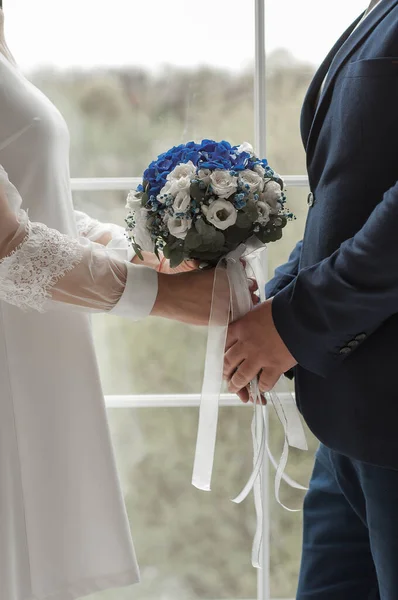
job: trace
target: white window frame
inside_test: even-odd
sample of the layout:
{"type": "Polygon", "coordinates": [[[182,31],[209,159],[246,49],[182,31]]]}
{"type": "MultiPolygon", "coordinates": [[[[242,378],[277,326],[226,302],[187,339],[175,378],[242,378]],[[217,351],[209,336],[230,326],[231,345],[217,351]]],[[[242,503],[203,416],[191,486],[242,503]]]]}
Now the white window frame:
{"type": "MultiPolygon", "coordinates": [[[[265,0],[254,0],[255,6],[255,63],[254,86],[254,129],[255,149],[259,156],[267,156],[266,145],[266,69],[265,0]]],[[[199,407],[200,395],[192,394],[190,395],[121,395],[109,396],[105,398],[107,408],[120,408],[199,407]]],[[[257,585],[257,600],[270,600],[270,515],[268,491],[264,485],[264,529],[263,534],[264,544],[262,562],[263,568],[258,570],[257,585]]],[[[72,191],[127,191],[135,187],[141,180],[135,177],[121,177],[117,178],[72,178],[72,191]]],[[[306,175],[283,175],[287,187],[308,187],[308,179],[306,175]]],[[[220,399],[220,406],[243,406],[236,396],[225,394],[220,399]]],[[[264,461],[264,481],[268,481],[269,468],[268,461],[264,461]]]]}

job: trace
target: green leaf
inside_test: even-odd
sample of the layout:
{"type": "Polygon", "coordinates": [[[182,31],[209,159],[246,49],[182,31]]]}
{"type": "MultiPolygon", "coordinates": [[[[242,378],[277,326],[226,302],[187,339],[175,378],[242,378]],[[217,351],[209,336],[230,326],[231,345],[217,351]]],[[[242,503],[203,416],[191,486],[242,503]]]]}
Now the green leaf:
{"type": "Polygon", "coordinates": [[[273,228],[268,225],[266,227],[255,233],[256,237],[264,244],[274,242],[280,240],[282,237],[282,228],[273,228]]]}
{"type": "Polygon", "coordinates": [[[184,244],[184,248],[189,251],[194,250],[202,245],[203,245],[204,241],[201,235],[193,228],[191,228],[188,232],[187,236],[186,236],[184,244]]]}
{"type": "Polygon", "coordinates": [[[215,229],[210,224],[206,223],[204,219],[197,219],[196,224],[195,222],[195,227],[198,233],[205,239],[206,239],[213,236],[213,232],[215,232],[215,229]]]}
{"type": "Polygon", "coordinates": [[[184,244],[183,240],[176,238],[173,236],[169,236],[169,237],[168,241],[163,250],[164,257],[171,260],[172,253],[178,250],[178,251],[183,252],[183,248],[184,244]]]}
{"type": "Polygon", "coordinates": [[[147,192],[143,192],[145,193],[142,193],[141,202],[141,206],[144,207],[145,207],[149,199],[149,196],[147,192]]]}
{"type": "Polygon", "coordinates": [[[190,189],[190,196],[199,203],[204,201],[205,195],[206,190],[202,189],[200,186],[199,182],[195,182],[191,184],[190,189]]]}
{"type": "Polygon", "coordinates": [[[252,200],[248,200],[246,205],[242,210],[244,214],[246,214],[253,224],[257,219],[258,217],[258,211],[255,202],[252,200]]]}
{"type": "Polygon", "coordinates": [[[163,249],[163,254],[166,259],[169,259],[172,249],[170,244],[168,242],[163,249]]]}
{"type": "Polygon", "coordinates": [[[238,245],[243,242],[247,240],[250,236],[253,228],[252,223],[249,223],[249,225],[246,229],[237,225],[231,227],[224,231],[224,235],[228,245],[238,245]]]}
{"type": "Polygon", "coordinates": [[[194,252],[196,253],[192,253],[191,258],[199,260],[208,261],[214,264],[218,264],[217,263],[222,257],[228,253],[228,248],[223,247],[220,251],[200,250],[194,252]]]}
{"type": "Polygon", "coordinates": [[[144,259],[141,250],[140,246],[138,246],[134,241],[133,244],[133,248],[136,254],[139,258],[139,259],[143,261],[144,259]]]}
{"type": "MultiPolygon", "coordinates": [[[[237,219],[235,225],[235,226],[240,229],[246,229],[250,228],[253,224],[253,220],[249,216],[248,212],[244,211],[239,211],[237,215],[237,219]]],[[[256,219],[257,217],[257,210],[256,212],[256,219]]]]}
{"type": "Polygon", "coordinates": [[[184,258],[184,253],[182,249],[183,248],[176,248],[171,251],[170,256],[170,266],[171,268],[175,268],[181,264],[183,262],[184,258]]]}

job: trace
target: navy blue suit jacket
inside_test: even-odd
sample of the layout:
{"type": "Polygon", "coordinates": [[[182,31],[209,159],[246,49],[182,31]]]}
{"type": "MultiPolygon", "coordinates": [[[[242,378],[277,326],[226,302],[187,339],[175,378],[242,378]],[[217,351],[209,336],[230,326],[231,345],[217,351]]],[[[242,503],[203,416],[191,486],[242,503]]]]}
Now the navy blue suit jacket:
{"type": "Polygon", "coordinates": [[[295,371],[297,401],[304,418],[316,436],[327,446],[351,457],[378,465],[398,468],[398,376],[398,302],[398,0],[382,0],[352,34],[361,17],[353,23],[336,44],[316,74],[307,94],[302,111],[301,132],[307,155],[307,167],[314,204],[309,210],[303,242],[298,245],[287,264],[280,268],[267,287],[267,296],[274,296],[273,317],[279,333],[298,363],[295,371]],[[317,100],[322,82],[329,72],[319,104],[317,100]]]}

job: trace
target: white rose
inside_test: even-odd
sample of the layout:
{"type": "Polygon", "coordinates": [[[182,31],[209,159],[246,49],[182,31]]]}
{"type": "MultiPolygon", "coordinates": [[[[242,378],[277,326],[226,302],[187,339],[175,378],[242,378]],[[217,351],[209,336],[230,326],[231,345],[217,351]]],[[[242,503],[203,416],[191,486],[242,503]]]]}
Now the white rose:
{"type": "Polygon", "coordinates": [[[260,177],[264,179],[265,174],[265,170],[263,166],[260,164],[256,164],[253,168],[253,169],[260,177]]]}
{"type": "Polygon", "coordinates": [[[169,217],[167,224],[170,233],[175,237],[181,239],[185,239],[188,232],[192,225],[192,221],[184,217],[180,218],[181,217],[169,217]]]}
{"type": "Polygon", "coordinates": [[[163,188],[161,190],[157,197],[158,202],[164,203],[168,195],[175,197],[181,192],[185,193],[189,193],[191,181],[189,176],[183,176],[180,178],[167,181],[163,188]]]}
{"type": "Polygon", "coordinates": [[[148,212],[145,208],[141,208],[135,212],[135,226],[133,232],[134,240],[140,247],[144,251],[153,253],[155,247],[154,242],[147,227],[148,212]]]}
{"type": "Polygon", "coordinates": [[[252,193],[256,193],[257,192],[262,191],[264,182],[263,178],[257,173],[249,169],[246,169],[240,173],[239,182],[243,188],[252,193]]]}
{"type": "Polygon", "coordinates": [[[197,174],[196,177],[197,179],[207,185],[210,183],[210,179],[211,173],[212,173],[210,169],[200,169],[197,174]]]}
{"type": "Polygon", "coordinates": [[[178,165],[168,174],[167,179],[168,181],[176,180],[187,177],[190,179],[196,174],[196,166],[190,161],[186,163],[182,163],[178,165]]]}
{"type": "Polygon", "coordinates": [[[240,153],[246,152],[252,156],[254,156],[254,152],[253,148],[251,144],[247,142],[244,142],[238,147],[237,152],[240,153]]]}
{"type": "Polygon", "coordinates": [[[126,204],[126,208],[130,209],[133,213],[141,208],[141,198],[137,197],[138,192],[136,191],[130,190],[130,191],[127,197],[126,204]]]}
{"type": "Polygon", "coordinates": [[[280,208],[280,204],[282,200],[282,191],[281,187],[278,182],[273,181],[269,181],[265,186],[263,192],[260,197],[260,200],[265,202],[270,205],[271,209],[271,214],[278,214],[280,208]]]}
{"type": "Polygon", "coordinates": [[[214,192],[219,198],[227,198],[237,191],[237,177],[232,175],[228,171],[222,170],[216,170],[211,173],[210,179],[211,185],[214,192]]]}
{"type": "Polygon", "coordinates": [[[170,189],[172,184],[170,181],[166,181],[166,183],[160,191],[161,192],[157,195],[157,199],[160,203],[164,204],[165,201],[167,197],[170,193],[170,189]]]}
{"type": "Polygon", "coordinates": [[[205,215],[207,221],[212,224],[217,228],[221,230],[224,230],[235,224],[237,217],[237,211],[231,202],[224,200],[216,200],[208,206],[202,205],[202,210],[205,215]]]}
{"type": "Polygon", "coordinates": [[[257,220],[257,221],[263,225],[264,225],[269,222],[270,218],[270,207],[267,203],[262,201],[257,201],[256,206],[258,210],[259,216],[257,220]]]}
{"type": "Polygon", "coordinates": [[[183,190],[183,191],[179,192],[176,197],[173,204],[173,208],[175,212],[179,213],[183,213],[187,212],[190,206],[191,200],[190,194],[189,191],[183,190]]]}

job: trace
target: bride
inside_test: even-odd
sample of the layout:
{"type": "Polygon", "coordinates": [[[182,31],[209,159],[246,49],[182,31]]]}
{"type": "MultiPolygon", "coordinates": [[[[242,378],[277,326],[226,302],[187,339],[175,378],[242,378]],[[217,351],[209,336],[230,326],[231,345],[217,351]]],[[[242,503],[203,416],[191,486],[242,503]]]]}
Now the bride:
{"type": "MultiPolygon", "coordinates": [[[[107,588],[128,585],[138,581],[139,575],[124,505],[114,462],[90,328],[89,313],[98,310],[139,320],[150,314],[201,324],[207,323],[210,308],[213,272],[157,273],[161,269],[152,255],[146,255],[146,266],[135,264],[120,226],[100,223],[73,209],[68,165],[69,137],[65,121],[52,103],[21,74],[8,49],[3,35],[3,14],[0,10],[0,438],[0,598],[10,600],[69,600],[107,588]]],[[[166,262],[162,270],[170,271],[166,262]]]]}

